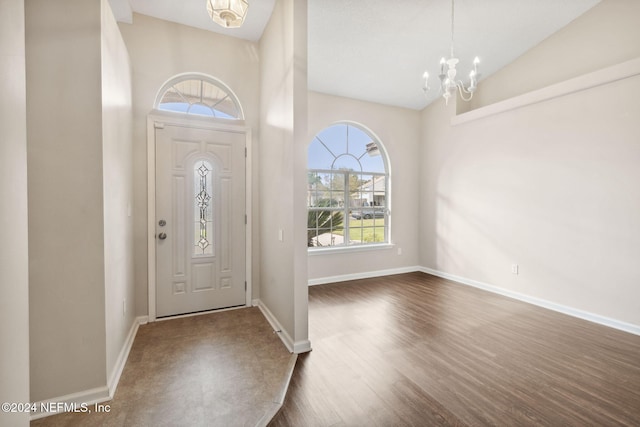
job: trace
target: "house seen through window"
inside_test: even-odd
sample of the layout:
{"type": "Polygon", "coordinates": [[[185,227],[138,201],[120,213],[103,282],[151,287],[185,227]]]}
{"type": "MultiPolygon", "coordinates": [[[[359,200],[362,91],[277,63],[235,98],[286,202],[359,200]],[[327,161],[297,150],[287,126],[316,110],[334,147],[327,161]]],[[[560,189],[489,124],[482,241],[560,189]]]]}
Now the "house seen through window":
{"type": "Polygon", "coordinates": [[[308,214],[307,235],[309,248],[358,246],[385,243],[389,242],[388,177],[387,159],[381,143],[358,125],[344,123],[328,127],[315,136],[309,147],[308,156],[308,180],[307,203],[308,214]]]}

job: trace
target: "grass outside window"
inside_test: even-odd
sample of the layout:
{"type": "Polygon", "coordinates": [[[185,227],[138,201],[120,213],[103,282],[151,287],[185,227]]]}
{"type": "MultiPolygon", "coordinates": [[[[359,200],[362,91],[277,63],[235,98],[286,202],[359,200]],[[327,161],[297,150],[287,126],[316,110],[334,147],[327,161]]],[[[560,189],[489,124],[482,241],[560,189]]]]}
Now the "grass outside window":
{"type": "MultiPolygon", "coordinates": [[[[365,243],[381,243],[385,241],[385,218],[365,219],[357,219],[349,217],[350,240],[355,241],[353,240],[361,241],[365,243]]],[[[332,233],[344,236],[344,228],[340,227],[339,229],[334,229],[332,233]]]]}

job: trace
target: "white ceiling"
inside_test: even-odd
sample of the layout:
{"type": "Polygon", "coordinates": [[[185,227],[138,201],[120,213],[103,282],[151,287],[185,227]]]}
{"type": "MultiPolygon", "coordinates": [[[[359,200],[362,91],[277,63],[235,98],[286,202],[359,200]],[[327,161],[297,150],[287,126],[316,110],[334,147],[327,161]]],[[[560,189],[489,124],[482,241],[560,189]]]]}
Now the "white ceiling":
{"type": "MultiPolygon", "coordinates": [[[[437,76],[440,58],[449,54],[451,31],[451,2],[444,0],[308,0],[308,70],[309,88],[313,91],[420,110],[439,96],[437,76]],[[425,97],[422,91],[422,76],[425,70],[431,75],[430,85],[432,89],[425,97]]],[[[459,59],[459,76],[468,76],[474,56],[480,57],[480,80],[492,74],[597,4],[601,0],[455,0],[454,50],[459,59]]],[[[249,12],[242,28],[229,30],[221,28],[211,21],[207,14],[205,0],[110,0],[117,20],[131,23],[131,11],[211,31],[254,41],[259,40],[273,10],[275,0],[250,0],[249,12]]]]}
{"type": "Polygon", "coordinates": [[[121,22],[132,23],[132,12],[138,13],[173,22],[218,33],[252,41],[258,41],[261,37],[265,27],[270,18],[275,4],[275,0],[249,0],[250,6],[242,28],[226,29],[213,22],[207,13],[206,0],[109,0],[116,19],[121,22]]]}

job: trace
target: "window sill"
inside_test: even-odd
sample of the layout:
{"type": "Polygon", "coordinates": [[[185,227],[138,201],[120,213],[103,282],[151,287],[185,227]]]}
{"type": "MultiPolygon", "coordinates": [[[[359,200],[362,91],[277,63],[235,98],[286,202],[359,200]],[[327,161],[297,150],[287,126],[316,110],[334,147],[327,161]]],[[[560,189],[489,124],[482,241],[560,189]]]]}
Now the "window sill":
{"type": "Polygon", "coordinates": [[[341,254],[355,252],[363,252],[379,250],[386,250],[394,248],[396,244],[390,243],[386,243],[382,244],[375,244],[367,245],[351,246],[327,247],[308,249],[308,255],[311,256],[323,255],[336,254],[341,254]]]}

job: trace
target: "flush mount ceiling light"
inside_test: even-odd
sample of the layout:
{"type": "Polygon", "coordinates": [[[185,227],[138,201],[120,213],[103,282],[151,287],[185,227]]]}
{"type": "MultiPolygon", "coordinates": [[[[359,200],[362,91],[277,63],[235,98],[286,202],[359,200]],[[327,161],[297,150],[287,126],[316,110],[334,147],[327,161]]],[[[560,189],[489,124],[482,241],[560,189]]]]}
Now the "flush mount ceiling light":
{"type": "MultiPolygon", "coordinates": [[[[468,76],[470,80],[469,85],[465,87],[464,83],[460,80],[456,80],[457,71],[455,66],[459,63],[459,59],[454,56],[454,0],[451,1],[451,34],[450,55],[450,59],[441,58],[440,63],[440,73],[439,75],[441,90],[447,104],[450,97],[455,95],[456,89],[459,91],[461,98],[465,101],[470,101],[477,87],[477,80],[479,76],[478,71],[479,58],[475,57],[473,64],[473,68],[468,76]]],[[[429,89],[428,82],[429,75],[426,70],[423,75],[424,81],[423,91],[426,93],[429,89]]]]}
{"type": "Polygon", "coordinates": [[[225,28],[237,28],[242,25],[246,16],[248,8],[248,1],[244,0],[207,0],[207,9],[210,16],[213,21],[225,28]]]}

